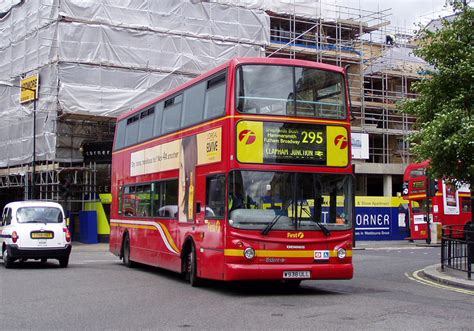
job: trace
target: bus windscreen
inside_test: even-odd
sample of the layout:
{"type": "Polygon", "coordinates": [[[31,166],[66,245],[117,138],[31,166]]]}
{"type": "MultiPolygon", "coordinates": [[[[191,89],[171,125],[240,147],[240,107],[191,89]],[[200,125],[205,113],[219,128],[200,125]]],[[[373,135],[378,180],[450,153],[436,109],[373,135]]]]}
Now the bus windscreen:
{"type": "Polygon", "coordinates": [[[232,227],[243,229],[263,230],[273,222],[272,229],[289,231],[293,230],[316,231],[325,229],[329,231],[338,230],[347,230],[351,228],[352,214],[352,176],[339,174],[297,173],[289,172],[255,171],[243,171],[237,170],[230,173],[229,178],[229,223],[232,227]]]}

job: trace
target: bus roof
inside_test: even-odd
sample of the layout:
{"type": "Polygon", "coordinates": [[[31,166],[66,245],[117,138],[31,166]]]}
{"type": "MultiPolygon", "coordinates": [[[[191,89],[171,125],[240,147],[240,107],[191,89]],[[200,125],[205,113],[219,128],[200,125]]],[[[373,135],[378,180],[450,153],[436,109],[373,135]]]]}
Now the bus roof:
{"type": "Polygon", "coordinates": [[[157,97],[119,116],[116,121],[119,121],[132,115],[158,102],[171,96],[181,90],[217,73],[222,70],[228,67],[235,67],[240,64],[265,64],[290,65],[318,68],[319,69],[343,73],[344,69],[341,67],[317,62],[302,60],[279,58],[247,57],[249,58],[234,58],[205,73],[204,73],[169,91],[164,93],[157,97]]]}
{"type": "Polygon", "coordinates": [[[412,163],[408,164],[406,168],[405,167],[405,172],[415,169],[422,168],[428,168],[429,166],[429,160],[426,160],[419,163],[412,163]]]}
{"type": "Polygon", "coordinates": [[[416,170],[417,169],[427,169],[429,166],[429,160],[426,160],[419,163],[412,163],[406,166],[403,177],[405,181],[409,180],[411,177],[410,175],[412,171],[416,170]]]}

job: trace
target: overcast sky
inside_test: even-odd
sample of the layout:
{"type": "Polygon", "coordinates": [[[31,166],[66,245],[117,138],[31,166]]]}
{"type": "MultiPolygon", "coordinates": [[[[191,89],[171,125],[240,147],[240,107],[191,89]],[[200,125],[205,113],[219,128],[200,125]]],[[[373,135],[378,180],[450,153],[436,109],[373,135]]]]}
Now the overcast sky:
{"type": "MultiPolygon", "coordinates": [[[[390,12],[392,15],[388,17],[392,26],[412,30],[416,29],[415,22],[427,23],[432,19],[452,14],[451,7],[445,7],[446,0],[359,0],[312,0],[316,4],[320,1],[324,4],[328,4],[351,7],[352,8],[373,11],[379,11],[392,8],[390,12]]],[[[20,0],[0,0],[0,9],[9,7],[13,4],[20,2],[20,0]]],[[[280,0],[283,2],[289,3],[307,2],[311,3],[310,0],[280,0]]],[[[278,1],[276,0],[266,0],[269,2],[278,1]]],[[[243,2],[251,2],[251,0],[247,0],[243,2]]],[[[255,0],[258,2],[263,0],[255,0]]]]}
{"type": "Polygon", "coordinates": [[[432,19],[433,19],[449,15],[453,13],[450,6],[445,8],[446,0],[361,0],[323,0],[324,2],[344,6],[356,8],[360,8],[364,10],[370,10],[377,11],[391,8],[391,13],[392,15],[387,18],[391,21],[392,26],[403,28],[410,30],[416,29],[415,23],[420,22],[426,24],[432,19]]]}

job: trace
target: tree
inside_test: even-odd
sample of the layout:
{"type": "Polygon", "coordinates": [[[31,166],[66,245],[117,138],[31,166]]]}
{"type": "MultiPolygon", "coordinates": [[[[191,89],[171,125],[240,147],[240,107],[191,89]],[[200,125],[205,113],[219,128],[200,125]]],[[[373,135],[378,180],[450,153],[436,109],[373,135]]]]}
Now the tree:
{"type": "Polygon", "coordinates": [[[417,119],[415,125],[417,131],[410,135],[409,140],[411,149],[417,161],[430,160],[430,175],[435,178],[444,178],[459,184],[468,182],[471,186],[471,197],[474,186],[474,165],[473,161],[474,149],[474,44],[473,36],[474,30],[474,10],[468,6],[455,6],[457,17],[451,21],[444,20],[442,29],[431,33],[425,29],[421,31],[421,38],[419,46],[414,52],[431,66],[428,70],[428,75],[414,85],[414,89],[419,95],[417,99],[403,101],[401,106],[403,112],[415,115],[417,119]]]}

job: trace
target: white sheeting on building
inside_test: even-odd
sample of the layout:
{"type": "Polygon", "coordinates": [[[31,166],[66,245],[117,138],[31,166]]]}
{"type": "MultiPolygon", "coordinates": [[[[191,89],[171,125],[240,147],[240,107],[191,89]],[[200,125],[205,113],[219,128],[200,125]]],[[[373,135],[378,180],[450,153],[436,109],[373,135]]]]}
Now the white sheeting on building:
{"type": "MultiPolygon", "coordinates": [[[[247,8],[223,1],[169,0],[41,0],[37,1],[11,1],[12,9],[0,19],[0,80],[19,86],[20,77],[39,73],[40,81],[39,99],[37,103],[37,124],[36,147],[38,160],[56,160],[56,119],[58,112],[106,116],[114,117],[151,99],[197,75],[214,67],[233,57],[264,56],[264,46],[270,42],[270,25],[268,16],[259,5],[247,8]]],[[[32,115],[33,103],[18,105],[19,88],[0,86],[0,167],[13,166],[30,162],[32,158],[32,115]]]]}

